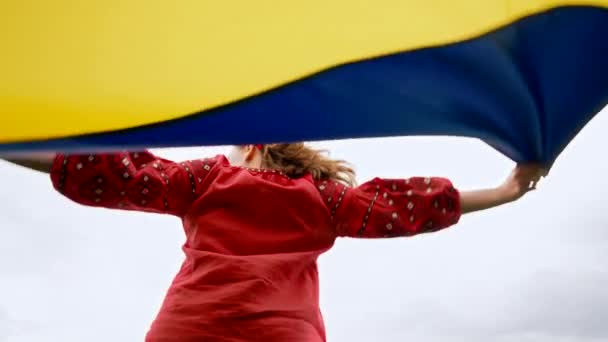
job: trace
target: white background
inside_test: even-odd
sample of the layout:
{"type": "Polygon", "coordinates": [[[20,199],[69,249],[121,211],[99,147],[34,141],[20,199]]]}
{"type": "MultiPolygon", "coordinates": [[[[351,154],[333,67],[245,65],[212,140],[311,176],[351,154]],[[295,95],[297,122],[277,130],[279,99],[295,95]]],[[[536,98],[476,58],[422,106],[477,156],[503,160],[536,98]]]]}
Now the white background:
{"type": "MultiPolygon", "coordinates": [[[[519,202],[490,211],[465,216],[457,226],[443,232],[409,239],[375,240],[339,240],[334,248],[320,259],[322,301],[329,341],[499,341],[591,342],[608,340],[608,265],[608,205],[606,199],[608,192],[608,109],[591,122],[559,158],[548,178],[541,183],[538,190],[519,202]]],[[[156,313],[163,296],[182,259],[180,247],[184,239],[179,220],[166,216],[95,209],[75,205],[52,191],[48,177],[0,162],[0,342],[44,341],[53,342],[141,341],[156,313]]],[[[462,190],[498,185],[514,164],[479,141],[459,138],[400,138],[329,142],[317,145],[330,149],[332,157],[348,159],[357,167],[360,183],[374,177],[447,176],[462,190]]],[[[208,156],[227,151],[223,147],[155,151],[164,156],[178,160],[208,156]]]]}

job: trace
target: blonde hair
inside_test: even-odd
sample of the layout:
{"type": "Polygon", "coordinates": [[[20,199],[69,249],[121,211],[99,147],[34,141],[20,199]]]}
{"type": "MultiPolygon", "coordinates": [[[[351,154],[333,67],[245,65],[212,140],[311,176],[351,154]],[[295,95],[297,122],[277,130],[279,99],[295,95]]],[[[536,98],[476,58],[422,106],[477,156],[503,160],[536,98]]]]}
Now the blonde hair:
{"type": "Polygon", "coordinates": [[[325,180],[336,181],[349,186],[356,186],[355,172],[351,166],[346,162],[342,160],[333,160],[326,156],[327,150],[316,150],[309,147],[302,143],[284,143],[280,144],[275,144],[263,145],[261,149],[262,155],[262,167],[280,170],[291,178],[298,178],[310,173],[315,180],[325,180]]]}

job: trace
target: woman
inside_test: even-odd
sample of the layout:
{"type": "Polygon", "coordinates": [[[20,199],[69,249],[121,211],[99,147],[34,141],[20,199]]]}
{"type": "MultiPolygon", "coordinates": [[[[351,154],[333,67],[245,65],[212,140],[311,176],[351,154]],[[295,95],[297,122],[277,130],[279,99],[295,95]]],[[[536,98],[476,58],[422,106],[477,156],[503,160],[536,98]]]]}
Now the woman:
{"type": "Polygon", "coordinates": [[[518,165],[504,183],[493,189],[458,192],[447,178],[439,178],[376,179],[355,187],[355,173],[346,163],[331,159],[301,143],[284,144],[235,146],[230,155],[175,163],[144,152],[16,158],[11,159],[17,164],[50,173],[54,187],[65,196],[81,204],[114,209],[135,210],[170,214],[181,218],[187,238],[183,248],[186,257],[168,292],[161,308],[146,337],[147,342],[250,341],[325,341],[325,330],[319,306],[317,257],[332,247],[337,237],[370,238],[402,237],[437,231],[455,224],[462,214],[491,208],[517,200],[534,187],[544,171],[537,165],[518,165]]]}

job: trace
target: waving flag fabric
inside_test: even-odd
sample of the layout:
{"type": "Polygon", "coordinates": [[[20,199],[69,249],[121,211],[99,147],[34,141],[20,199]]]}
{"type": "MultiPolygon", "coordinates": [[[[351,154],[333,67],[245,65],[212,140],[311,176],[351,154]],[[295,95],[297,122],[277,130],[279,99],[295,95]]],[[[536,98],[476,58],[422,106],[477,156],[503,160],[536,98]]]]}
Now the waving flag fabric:
{"type": "Polygon", "coordinates": [[[516,161],[538,161],[550,164],[588,121],[608,103],[608,0],[570,1],[546,0],[461,0],[263,1],[175,1],[113,0],[78,2],[60,0],[52,1],[7,1],[0,4],[0,109],[0,151],[60,150],[65,151],[227,144],[414,135],[447,135],[479,138],[516,161]]]}

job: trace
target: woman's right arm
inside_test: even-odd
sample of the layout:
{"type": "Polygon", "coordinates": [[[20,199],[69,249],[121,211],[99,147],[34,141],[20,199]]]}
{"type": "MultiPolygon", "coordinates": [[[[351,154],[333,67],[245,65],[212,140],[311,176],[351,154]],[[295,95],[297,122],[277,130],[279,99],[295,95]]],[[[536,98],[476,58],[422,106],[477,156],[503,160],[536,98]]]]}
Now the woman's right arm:
{"type": "Polygon", "coordinates": [[[466,191],[456,190],[449,179],[438,177],[415,177],[407,179],[385,179],[377,178],[356,188],[349,188],[336,182],[319,182],[318,187],[327,205],[339,236],[367,238],[410,236],[437,231],[452,226],[458,222],[461,215],[491,208],[515,201],[534,188],[540,177],[545,172],[537,165],[519,165],[511,174],[503,184],[493,189],[466,191]]]}

